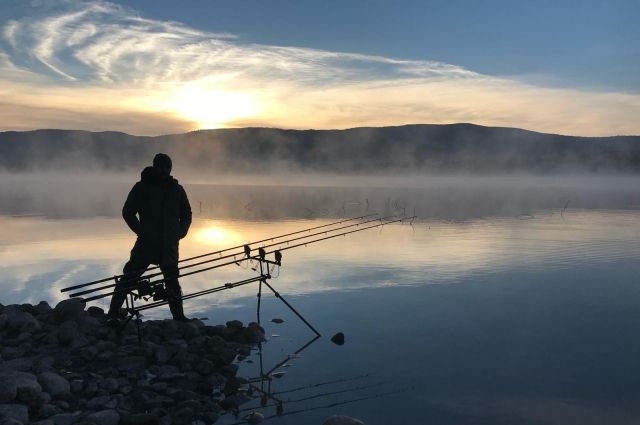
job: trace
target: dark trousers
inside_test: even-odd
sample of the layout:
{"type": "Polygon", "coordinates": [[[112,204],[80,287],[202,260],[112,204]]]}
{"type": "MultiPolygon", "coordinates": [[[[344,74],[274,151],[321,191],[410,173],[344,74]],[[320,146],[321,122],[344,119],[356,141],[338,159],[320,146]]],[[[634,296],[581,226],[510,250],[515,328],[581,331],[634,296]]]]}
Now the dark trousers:
{"type": "MultiPolygon", "coordinates": [[[[125,301],[127,294],[126,288],[134,286],[138,283],[138,279],[147,269],[153,263],[144,255],[135,248],[131,252],[130,260],[126,263],[123,269],[123,277],[116,283],[115,290],[111,300],[108,315],[116,318],[120,309],[125,301]]],[[[174,319],[183,319],[184,315],[181,297],[182,293],[178,278],[178,262],[169,265],[165,264],[160,264],[160,269],[164,275],[167,298],[172,315],[174,319]]]]}

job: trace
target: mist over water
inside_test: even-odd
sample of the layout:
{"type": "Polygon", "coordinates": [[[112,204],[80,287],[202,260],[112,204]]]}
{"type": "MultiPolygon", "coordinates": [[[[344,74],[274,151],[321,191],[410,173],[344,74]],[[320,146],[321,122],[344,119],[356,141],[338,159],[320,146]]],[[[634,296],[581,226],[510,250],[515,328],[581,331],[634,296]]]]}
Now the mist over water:
{"type": "MultiPolygon", "coordinates": [[[[230,175],[204,177],[178,169],[173,173],[187,191],[194,214],[201,217],[246,220],[276,220],[290,218],[332,218],[375,212],[385,215],[414,216],[427,219],[462,220],[484,217],[510,217],[535,214],[539,211],[560,211],[567,208],[602,209],[637,209],[640,205],[640,194],[637,190],[640,180],[637,176],[575,175],[536,176],[519,174],[491,176],[459,175],[359,175],[355,176],[328,174],[273,174],[256,176],[230,175]]],[[[129,190],[139,178],[138,172],[129,171],[121,173],[4,173],[0,180],[0,213],[12,215],[41,215],[47,217],[120,217],[121,208],[129,190]]]]}

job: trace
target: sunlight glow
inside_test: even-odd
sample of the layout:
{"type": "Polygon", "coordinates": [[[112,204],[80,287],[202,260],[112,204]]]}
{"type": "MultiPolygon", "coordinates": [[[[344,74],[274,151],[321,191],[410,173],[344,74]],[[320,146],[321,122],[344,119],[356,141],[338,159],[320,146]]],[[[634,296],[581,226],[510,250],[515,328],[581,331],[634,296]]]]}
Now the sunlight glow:
{"type": "Polygon", "coordinates": [[[238,243],[238,235],[231,231],[222,227],[215,225],[210,225],[197,230],[195,235],[198,242],[206,244],[226,247],[238,243]]]}
{"type": "Polygon", "coordinates": [[[184,85],[170,95],[169,99],[163,106],[183,118],[196,123],[198,129],[205,129],[227,127],[229,123],[241,119],[251,117],[260,110],[258,103],[253,95],[245,92],[233,92],[218,88],[213,88],[207,83],[194,82],[184,85]]]}

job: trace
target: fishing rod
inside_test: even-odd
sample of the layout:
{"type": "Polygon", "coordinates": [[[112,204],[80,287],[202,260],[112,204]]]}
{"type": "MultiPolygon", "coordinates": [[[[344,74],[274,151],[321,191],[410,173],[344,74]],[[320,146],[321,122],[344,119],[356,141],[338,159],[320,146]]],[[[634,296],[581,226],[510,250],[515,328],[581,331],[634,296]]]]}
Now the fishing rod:
{"type": "MultiPolygon", "coordinates": [[[[360,226],[365,224],[390,218],[395,216],[386,216],[380,218],[372,219],[319,232],[306,235],[299,237],[273,243],[262,247],[262,249],[309,238],[315,236],[329,233],[348,228],[360,226]]],[[[249,244],[240,246],[244,251],[234,253],[195,263],[182,266],[178,268],[179,272],[182,270],[213,262],[219,261],[230,258],[234,258],[233,262],[223,264],[225,265],[232,264],[237,262],[236,257],[239,255],[245,255],[246,257],[239,261],[243,261],[250,257],[251,250],[249,244]]],[[[70,295],[70,297],[76,297],[100,290],[107,289],[114,287],[119,283],[126,284],[130,282],[135,282],[141,279],[150,279],[164,274],[161,272],[157,272],[138,277],[134,277],[127,279],[116,279],[115,283],[109,284],[79,292],[70,295]]],[[[61,291],[64,292],[89,286],[92,282],[84,284],[62,289],[61,291]]],[[[189,275],[194,273],[180,274],[180,272],[177,277],[189,275]]],[[[227,249],[227,250],[238,249],[236,248],[227,249]]],[[[124,273],[123,277],[128,275],[124,273]]],[[[106,280],[111,280],[111,277],[106,280]]]]}
{"type": "MultiPolygon", "coordinates": [[[[341,233],[307,241],[270,251],[259,248],[259,255],[255,256],[247,256],[230,261],[185,273],[179,273],[177,278],[184,277],[234,264],[238,266],[240,262],[255,260],[281,266],[281,252],[287,250],[330,239],[394,223],[401,222],[415,217],[409,217],[380,223],[341,233]],[[276,261],[265,260],[267,254],[274,254],[276,261]]],[[[137,289],[141,286],[154,285],[164,283],[165,278],[150,281],[150,278],[159,276],[163,273],[157,273],[131,280],[138,280],[145,281],[138,285],[134,285],[119,289],[109,293],[97,295],[93,297],[87,298],[84,301],[92,301],[117,293],[127,292],[137,289]]],[[[94,292],[115,287],[117,284],[110,284],[84,291],[73,293],[69,295],[70,299],[94,292]]],[[[321,232],[301,238],[296,238],[278,243],[269,245],[270,246],[278,245],[330,232],[321,232]]],[[[203,263],[209,263],[236,256],[241,254],[236,252],[236,254],[210,260],[203,263]]],[[[192,265],[184,266],[178,269],[179,271],[193,266],[203,264],[200,263],[192,265]]],[[[382,219],[376,219],[356,224],[359,225],[372,221],[377,221],[382,219]]],[[[69,288],[64,288],[63,293],[71,289],[69,288]]],[[[352,227],[355,225],[350,225],[345,227],[352,227]]]]}
{"type": "MultiPolygon", "coordinates": [[[[187,258],[177,261],[180,263],[218,254],[247,246],[253,245],[281,238],[314,230],[333,226],[347,222],[375,216],[378,213],[373,213],[342,220],[327,224],[312,227],[301,230],[280,235],[232,247],[187,258]]],[[[61,292],[66,292],[113,280],[117,280],[123,278],[126,274],[120,274],[100,279],[69,287],[62,289],[61,292]]],[[[150,271],[158,269],[159,265],[142,270],[139,270],[131,273],[150,271]]]]}
{"type": "MultiPolygon", "coordinates": [[[[99,293],[83,300],[87,302],[122,293],[126,295],[126,306],[125,310],[128,316],[122,327],[135,317],[139,319],[141,311],[168,304],[170,300],[165,285],[167,278],[184,277],[234,264],[239,266],[241,262],[256,261],[259,265],[251,269],[257,272],[259,267],[259,275],[254,277],[222,285],[185,295],[179,295],[181,300],[194,298],[256,282],[259,282],[258,303],[258,322],[259,316],[260,302],[263,284],[318,336],[321,334],[267,281],[271,279],[270,268],[282,266],[282,252],[299,247],[375,228],[416,218],[409,217],[383,222],[384,217],[311,234],[282,241],[258,248],[258,255],[251,255],[251,248],[247,245],[243,246],[244,257],[237,259],[238,253],[185,266],[178,269],[178,276],[166,276],[152,281],[150,277],[156,277],[163,273],[158,273],[136,278],[136,284],[119,288],[114,284],[101,286],[69,294],[70,299],[76,297],[113,288],[113,290],[105,293],[99,293]],[[184,269],[198,265],[207,264],[233,256],[233,260],[198,269],[185,273],[179,273],[184,269]],[[141,299],[147,301],[152,297],[154,302],[135,307],[135,302],[141,299]],[[265,248],[286,243],[290,245],[269,251],[265,248]],[[338,233],[334,232],[356,226],[363,226],[358,228],[338,233]],[[273,254],[274,261],[266,258],[268,254],[273,254]],[[372,225],[363,225],[373,221],[380,221],[372,225]],[[322,237],[313,238],[320,235],[327,235],[322,237]],[[302,240],[304,241],[290,244],[302,240]]],[[[138,329],[138,336],[141,341],[140,322],[137,319],[138,329]]],[[[65,293],[74,287],[62,289],[65,293]]]]}

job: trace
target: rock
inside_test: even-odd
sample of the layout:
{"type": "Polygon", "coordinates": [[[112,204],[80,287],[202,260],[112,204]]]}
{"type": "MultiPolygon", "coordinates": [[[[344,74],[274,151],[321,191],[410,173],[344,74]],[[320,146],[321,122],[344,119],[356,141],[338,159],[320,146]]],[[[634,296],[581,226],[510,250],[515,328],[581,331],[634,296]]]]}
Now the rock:
{"type": "Polygon", "coordinates": [[[1,425],[24,425],[24,423],[23,422],[16,419],[11,418],[7,418],[1,422],[1,425]]]}
{"type": "Polygon", "coordinates": [[[352,417],[340,415],[333,415],[326,419],[325,420],[322,425],[365,425],[364,422],[352,417]]]}
{"type": "Polygon", "coordinates": [[[44,419],[46,420],[43,420],[35,422],[30,422],[30,425],[55,425],[55,423],[53,420],[49,419],[44,419]]]}
{"type": "Polygon", "coordinates": [[[91,399],[87,401],[87,408],[93,410],[97,410],[112,409],[117,406],[117,401],[111,397],[107,395],[101,395],[103,396],[98,396],[91,399]]]}
{"type": "Polygon", "coordinates": [[[52,311],[52,307],[45,301],[42,301],[36,306],[35,307],[39,314],[44,314],[48,313],[52,311]]]}
{"type": "Polygon", "coordinates": [[[59,408],[64,410],[68,410],[70,407],[69,403],[63,400],[58,400],[54,401],[54,404],[59,407],[59,408]]]}
{"type": "Polygon", "coordinates": [[[84,310],[86,304],[84,300],[80,298],[72,298],[61,301],[57,304],[53,311],[55,319],[59,322],[63,322],[69,320],[76,320],[84,310]]]}
{"type": "Polygon", "coordinates": [[[253,412],[246,416],[246,420],[249,425],[255,425],[260,423],[264,421],[264,417],[261,413],[257,412],[253,412]]]}
{"type": "Polygon", "coordinates": [[[120,421],[120,416],[117,411],[112,409],[109,409],[96,412],[86,416],[85,420],[89,422],[95,423],[97,425],[118,425],[120,421]]]}
{"type": "Polygon", "coordinates": [[[0,314],[0,330],[4,329],[7,324],[8,318],[8,316],[7,315],[3,313],[4,314],[0,314]]]}
{"type": "Polygon", "coordinates": [[[84,385],[84,380],[80,379],[75,379],[70,382],[70,389],[72,393],[78,393],[82,392],[84,385]]]}
{"type": "Polygon", "coordinates": [[[38,375],[38,381],[41,385],[43,389],[54,397],[57,397],[69,394],[71,391],[70,384],[67,380],[56,373],[52,372],[44,372],[38,375]]]}
{"type": "Polygon", "coordinates": [[[54,423],[56,425],[71,425],[78,421],[80,418],[80,414],[78,413],[64,413],[60,414],[57,414],[50,418],[54,423]]]}
{"type": "Polygon", "coordinates": [[[338,332],[340,333],[335,334],[331,339],[332,342],[337,345],[343,345],[345,341],[345,337],[343,333],[342,332],[338,332]]]}
{"type": "Polygon", "coordinates": [[[265,334],[264,330],[261,326],[256,323],[251,323],[247,328],[243,330],[243,334],[245,339],[248,343],[259,343],[265,341],[265,334]]]}
{"type": "Polygon", "coordinates": [[[161,364],[165,364],[166,363],[170,360],[171,356],[169,351],[166,347],[162,346],[160,346],[155,350],[154,355],[154,357],[157,363],[161,364]]]}
{"type": "Polygon", "coordinates": [[[77,336],[79,332],[77,323],[73,321],[64,321],[57,329],[57,337],[60,343],[64,345],[70,345],[77,336]]]}
{"type": "Polygon", "coordinates": [[[118,388],[119,387],[118,380],[114,378],[105,378],[107,379],[103,379],[100,383],[100,388],[105,390],[109,392],[115,392],[118,388]]]}
{"type": "Polygon", "coordinates": [[[4,311],[7,317],[5,326],[11,331],[17,332],[24,331],[30,331],[39,330],[41,326],[40,322],[31,314],[22,310],[16,306],[7,306],[4,311]]]}
{"type": "Polygon", "coordinates": [[[29,422],[29,417],[28,410],[27,406],[20,404],[0,404],[0,421],[11,419],[13,419],[25,424],[29,422]]]}
{"type": "Polygon", "coordinates": [[[179,409],[174,413],[172,417],[173,421],[176,425],[191,425],[194,418],[194,411],[188,407],[183,408],[179,409]]]}
{"type": "Polygon", "coordinates": [[[33,367],[33,362],[31,358],[15,358],[17,359],[8,360],[1,364],[2,367],[8,369],[19,371],[26,372],[30,371],[33,367]]]}
{"type": "Polygon", "coordinates": [[[226,322],[226,326],[231,329],[236,330],[240,330],[243,328],[243,324],[241,321],[237,320],[234,320],[226,322]]]}
{"type": "Polygon", "coordinates": [[[123,421],[123,425],[158,425],[160,422],[160,417],[157,415],[149,413],[139,413],[130,415],[123,421]]]}
{"type": "Polygon", "coordinates": [[[187,322],[185,323],[181,323],[179,327],[181,328],[181,332],[183,336],[186,340],[191,340],[191,339],[200,335],[200,329],[197,324],[191,322],[187,322]]]}
{"type": "Polygon", "coordinates": [[[90,316],[95,317],[101,317],[105,314],[103,309],[99,307],[95,306],[91,306],[87,308],[87,312],[90,316]]]}
{"type": "Polygon", "coordinates": [[[15,385],[16,393],[14,399],[23,402],[30,402],[38,399],[42,389],[35,376],[29,373],[22,372],[3,369],[0,369],[0,381],[5,385],[6,397],[11,397],[13,394],[13,388],[15,385]]]}
{"type": "Polygon", "coordinates": [[[117,359],[116,364],[116,368],[121,371],[143,371],[146,367],[146,359],[142,356],[128,356],[117,359]]]}
{"type": "Polygon", "coordinates": [[[44,418],[48,418],[57,414],[58,414],[62,413],[62,409],[59,407],[55,405],[49,404],[43,404],[38,408],[37,413],[36,411],[38,417],[44,418]]]}
{"type": "Polygon", "coordinates": [[[8,380],[0,378],[0,403],[9,403],[15,400],[17,396],[17,385],[15,380],[8,380]]]}

